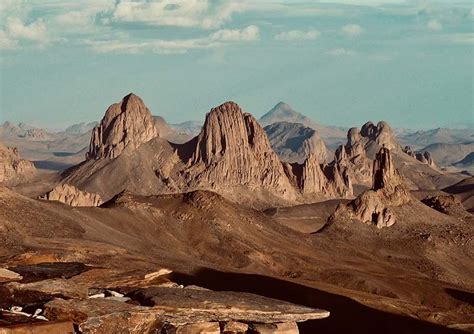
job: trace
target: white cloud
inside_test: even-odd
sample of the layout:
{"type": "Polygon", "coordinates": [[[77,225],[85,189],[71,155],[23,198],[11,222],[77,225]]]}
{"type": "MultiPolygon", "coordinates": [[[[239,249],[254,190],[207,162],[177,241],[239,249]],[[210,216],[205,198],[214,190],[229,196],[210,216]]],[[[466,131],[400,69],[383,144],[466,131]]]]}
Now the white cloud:
{"type": "Polygon", "coordinates": [[[5,31],[1,30],[0,31],[0,50],[14,50],[19,48],[19,46],[18,42],[12,39],[7,35],[5,31]]]}
{"type": "Polygon", "coordinates": [[[337,48],[329,51],[328,54],[335,56],[351,56],[356,54],[356,52],[355,51],[343,48],[337,48]]]}
{"type": "Polygon", "coordinates": [[[435,19],[431,20],[427,23],[427,28],[430,30],[434,31],[438,31],[442,30],[443,27],[441,23],[437,20],[433,20],[435,19]]]}
{"type": "Polygon", "coordinates": [[[251,25],[242,30],[234,29],[233,30],[229,29],[225,29],[217,31],[211,35],[211,39],[215,41],[254,41],[259,39],[259,29],[256,25],[251,25]]]}
{"type": "Polygon", "coordinates": [[[167,0],[156,2],[150,2],[145,0],[137,1],[124,0],[118,3],[113,10],[112,15],[112,21],[119,22],[140,23],[155,26],[199,27],[206,29],[218,28],[231,19],[232,14],[243,10],[244,6],[241,2],[229,1],[185,0],[167,0]]]}
{"type": "Polygon", "coordinates": [[[41,18],[29,24],[25,24],[18,18],[8,18],[6,24],[5,30],[10,37],[18,39],[24,39],[33,41],[44,42],[46,39],[46,26],[41,18]]]}
{"type": "Polygon", "coordinates": [[[205,49],[216,48],[230,43],[255,41],[259,39],[259,30],[257,26],[252,25],[240,30],[236,29],[232,30],[228,29],[219,30],[205,37],[191,39],[169,40],[156,39],[152,40],[146,40],[138,42],[132,42],[125,40],[109,40],[105,41],[89,40],[82,41],[87,45],[91,47],[93,51],[100,53],[116,52],[137,54],[138,53],[151,52],[159,54],[182,54],[194,49],[205,49]]]}
{"type": "Polygon", "coordinates": [[[274,36],[276,40],[286,41],[301,40],[315,40],[319,37],[320,33],[319,31],[315,30],[304,31],[298,30],[293,30],[291,31],[282,32],[274,36]]]}
{"type": "Polygon", "coordinates": [[[342,27],[341,30],[342,33],[348,36],[355,36],[360,35],[363,31],[362,27],[360,25],[354,24],[349,24],[342,27]]]}

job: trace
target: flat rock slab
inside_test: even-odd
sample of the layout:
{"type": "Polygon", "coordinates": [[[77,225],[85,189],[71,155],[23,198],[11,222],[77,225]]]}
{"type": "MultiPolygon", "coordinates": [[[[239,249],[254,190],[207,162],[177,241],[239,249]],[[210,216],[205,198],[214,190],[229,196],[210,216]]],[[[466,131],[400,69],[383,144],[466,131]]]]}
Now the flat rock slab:
{"type": "Polygon", "coordinates": [[[43,263],[27,265],[20,265],[9,269],[23,276],[22,283],[34,282],[47,279],[58,278],[62,278],[66,279],[80,274],[92,268],[82,263],[74,262],[50,262],[46,263],[43,263]]]}
{"type": "Polygon", "coordinates": [[[256,295],[246,293],[209,291],[177,288],[145,288],[128,295],[136,302],[141,302],[142,306],[120,302],[112,299],[96,298],[92,299],[72,300],[55,299],[45,304],[45,317],[51,320],[69,320],[79,325],[81,331],[89,333],[112,333],[122,328],[130,329],[126,333],[144,333],[163,329],[170,325],[179,328],[189,324],[237,321],[248,323],[262,323],[266,324],[296,322],[324,318],[330,315],[328,311],[314,309],[256,295]]]}
{"type": "Polygon", "coordinates": [[[310,308],[252,294],[239,292],[170,288],[153,287],[141,289],[126,295],[141,304],[165,311],[170,318],[177,317],[169,322],[178,323],[183,321],[188,323],[206,321],[239,321],[265,323],[296,322],[329,317],[329,311],[310,308]]]}
{"type": "Polygon", "coordinates": [[[73,323],[69,321],[59,322],[47,322],[44,321],[40,322],[26,324],[22,324],[4,327],[0,327],[0,334],[67,334],[71,334],[75,333],[73,323]]]}
{"type": "Polygon", "coordinates": [[[23,277],[19,274],[15,272],[4,268],[0,268],[0,283],[16,281],[21,280],[23,277]]]}

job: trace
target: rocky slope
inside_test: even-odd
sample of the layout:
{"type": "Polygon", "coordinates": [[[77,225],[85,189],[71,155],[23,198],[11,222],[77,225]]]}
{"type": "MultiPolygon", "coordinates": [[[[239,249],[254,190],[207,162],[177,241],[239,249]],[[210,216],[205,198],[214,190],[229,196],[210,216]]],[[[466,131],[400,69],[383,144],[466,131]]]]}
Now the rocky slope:
{"type": "Polygon", "coordinates": [[[329,153],[323,141],[315,130],[298,123],[278,122],[266,126],[264,129],[270,142],[272,148],[278,155],[282,161],[293,163],[303,163],[310,154],[315,155],[318,161],[322,163],[329,161],[329,153]]]}
{"type": "Polygon", "coordinates": [[[100,124],[93,129],[89,151],[86,159],[114,158],[120,155],[126,149],[133,150],[142,144],[158,136],[156,128],[150,112],[139,97],[133,94],[129,94],[123,98],[121,102],[111,105],[107,110],[100,124]]]}
{"type": "Polygon", "coordinates": [[[374,224],[379,228],[392,226],[396,221],[396,216],[391,207],[401,206],[409,202],[411,197],[406,186],[405,186],[401,176],[395,168],[392,156],[388,148],[382,147],[375,158],[373,166],[373,180],[371,189],[364,192],[348,204],[339,206],[332,218],[334,220],[357,220],[369,224],[374,224]]]}
{"type": "Polygon", "coordinates": [[[4,147],[0,142],[0,183],[5,182],[15,182],[33,175],[36,170],[33,164],[29,161],[20,158],[17,148],[4,147]]]}

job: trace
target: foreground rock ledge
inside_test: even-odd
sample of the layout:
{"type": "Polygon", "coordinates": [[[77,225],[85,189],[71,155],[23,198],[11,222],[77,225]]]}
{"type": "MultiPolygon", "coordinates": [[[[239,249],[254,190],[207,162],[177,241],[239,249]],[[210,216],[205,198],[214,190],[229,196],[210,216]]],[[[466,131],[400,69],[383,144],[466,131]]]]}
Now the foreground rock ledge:
{"type": "Polygon", "coordinates": [[[260,324],[274,324],[275,333],[279,333],[278,328],[294,328],[290,333],[298,333],[295,323],[308,320],[325,318],[329,316],[328,311],[309,308],[277,300],[246,293],[228,292],[221,292],[181,288],[145,288],[128,295],[141,306],[108,299],[94,299],[72,300],[55,299],[45,304],[45,316],[51,320],[69,320],[77,324],[81,331],[87,333],[111,333],[128,327],[127,333],[143,333],[163,330],[180,332],[191,325],[201,324],[215,328],[220,323],[223,329],[226,322],[241,322],[256,327],[260,324]]]}

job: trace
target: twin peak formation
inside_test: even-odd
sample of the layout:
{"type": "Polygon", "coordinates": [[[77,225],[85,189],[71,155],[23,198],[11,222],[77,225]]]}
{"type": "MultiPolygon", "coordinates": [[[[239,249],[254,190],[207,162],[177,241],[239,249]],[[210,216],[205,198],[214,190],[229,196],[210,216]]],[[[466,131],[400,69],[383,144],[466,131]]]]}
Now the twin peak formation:
{"type": "Polygon", "coordinates": [[[368,189],[347,204],[341,204],[333,215],[333,219],[342,215],[381,227],[390,226],[395,222],[395,216],[389,207],[402,205],[411,199],[404,180],[394,166],[391,151],[403,152],[387,123],[381,121],[376,125],[368,122],[361,129],[353,128],[349,130],[346,145],[342,145],[336,150],[333,162],[321,164],[321,152],[310,151],[303,162],[283,162],[271,146],[265,131],[253,116],[244,112],[235,102],[227,102],[212,109],[206,116],[201,132],[194,138],[183,144],[175,144],[161,138],[150,111],[140,97],[130,93],[119,102],[110,106],[99,124],[93,129],[89,148],[84,162],[63,172],[61,181],[54,189],[42,196],[43,199],[56,200],[75,206],[98,206],[124,191],[145,195],[151,195],[205,190],[217,193],[235,202],[259,208],[312,202],[335,198],[354,198],[353,183],[366,185],[368,189]]]}

